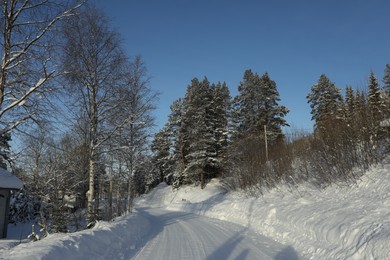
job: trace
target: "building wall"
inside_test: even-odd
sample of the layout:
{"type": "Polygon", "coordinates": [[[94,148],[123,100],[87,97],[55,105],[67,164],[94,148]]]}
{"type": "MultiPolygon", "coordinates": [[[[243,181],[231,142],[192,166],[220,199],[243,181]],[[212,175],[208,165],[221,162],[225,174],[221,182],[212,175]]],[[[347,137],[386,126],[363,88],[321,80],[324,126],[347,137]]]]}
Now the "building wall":
{"type": "Polygon", "coordinates": [[[9,206],[9,190],[7,189],[0,189],[0,238],[5,238],[7,235],[8,220],[9,206]]]}

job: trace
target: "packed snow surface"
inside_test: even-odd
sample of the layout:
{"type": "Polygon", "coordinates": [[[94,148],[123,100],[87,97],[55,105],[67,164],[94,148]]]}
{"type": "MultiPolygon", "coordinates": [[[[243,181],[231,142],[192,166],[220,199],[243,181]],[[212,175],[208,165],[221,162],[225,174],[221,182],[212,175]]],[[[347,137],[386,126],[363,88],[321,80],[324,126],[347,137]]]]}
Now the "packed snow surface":
{"type": "Polygon", "coordinates": [[[353,185],[335,184],[321,190],[314,188],[307,184],[295,186],[281,186],[255,198],[242,192],[228,192],[218,180],[212,180],[203,191],[199,187],[189,186],[174,190],[165,184],[161,184],[151,192],[138,200],[135,213],[130,216],[118,218],[112,222],[99,222],[93,229],[71,234],[54,234],[38,242],[23,243],[15,247],[5,246],[10,244],[0,242],[0,259],[181,259],[185,256],[190,259],[389,259],[390,251],[390,163],[374,167],[353,185]]]}
{"type": "Polygon", "coordinates": [[[251,230],[242,226],[227,222],[196,215],[191,213],[170,211],[159,209],[139,209],[141,213],[150,221],[151,225],[145,245],[135,254],[134,259],[223,259],[291,259],[292,254],[290,247],[286,247],[270,239],[255,233],[251,230]]]}
{"type": "Polygon", "coordinates": [[[159,208],[139,208],[132,216],[120,218],[111,223],[101,222],[91,230],[86,230],[72,234],[55,234],[36,242],[20,244],[12,249],[3,251],[2,259],[104,259],[136,259],[140,260],[147,259],[178,259],[260,259],[298,259],[294,250],[262,235],[258,234],[246,227],[232,223],[184,212],[177,212],[159,208]]]}

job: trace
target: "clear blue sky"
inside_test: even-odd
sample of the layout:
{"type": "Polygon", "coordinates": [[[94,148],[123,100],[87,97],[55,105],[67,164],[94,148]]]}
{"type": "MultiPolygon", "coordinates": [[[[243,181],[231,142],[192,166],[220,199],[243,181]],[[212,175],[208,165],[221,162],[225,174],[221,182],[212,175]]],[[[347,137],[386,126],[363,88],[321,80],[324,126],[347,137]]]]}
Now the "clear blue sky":
{"type": "Polygon", "coordinates": [[[306,96],[321,74],[325,74],[340,88],[350,85],[360,89],[365,88],[371,68],[381,82],[386,62],[390,64],[390,1],[384,0],[258,0],[95,0],[96,5],[102,8],[112,20],[112,25],[122,34],[126,51],[130,56],[141,55],[152,77],[150,87],[162,93],[156,113],[158,129],[166,122],[170,104],[176,99],[184,96],[186,89],[192,78],[208,76],[209,82],[226,81],[234,97],[237,93],[237,87],[246,68],[261,74],[268,72],[277,85],[281,99],[280,104],[288,107],[291,111],[287,117],[288,122],[297,128],[312,130],[310,110],[306,96]]]}

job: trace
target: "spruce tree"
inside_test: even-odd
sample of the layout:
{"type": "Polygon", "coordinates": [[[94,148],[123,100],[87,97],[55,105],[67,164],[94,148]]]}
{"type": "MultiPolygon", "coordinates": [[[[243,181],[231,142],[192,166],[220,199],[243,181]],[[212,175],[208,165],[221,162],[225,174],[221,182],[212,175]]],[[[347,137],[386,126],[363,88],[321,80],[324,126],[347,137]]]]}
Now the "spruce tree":
{"type": "Polygon", "coordinates": [[[279,94],[275,83],[266,72],[261,78],[257,73],[254,73],[250,70],[246,70],[243,79],[238,88],[239,94],[234,100],[234,105],[233,118],[236,129],[236,137],[249,137],[262,138],[264,135],[264,125],[269,129],[269,137],[270,141],[276,140],[278,137],[282,137],[281,126],[289,126],[284,118],[289,111],[287,108],[278,104],[280,100],[279,94]]]}
{"type": "Polygon", "coordinates": [[[170,183],[170,177],[173,172],[171,156],[171,146],[169,138],[169,132],[167,127],[164,127],[162,130],[155,134],[155,136],[152,142],[151,149],[154,154],[153,158],[154,164],[158,170],[160,182],[166,181],[164,182],[170,183]]]}
{"type": "Polygon", "coordinates": [[[381,115],[383,111],[384,102],[380,88],[377,80],[372,70],[371,70],[369,78],[368,89],[368,102],[370,110],[371,115],[374,120],[375,123],[379,122],[381,115]]]}
{"type": "Polygon", "coordinates": [[[368,104],[371,121],[371,133],[375,139],[378,138],[381,133],[380,122],[385,119],[384,117],[387,111],[386,106],[386,100],[385,95],[379,86],[378,82],[372,70],[371,70],[369,78],[368,89],[368,104]]]}
{"type": "Polygon", "coordinates": [[[261,78],[261,86],[263,102],[264,106],[263,111],[263,117],[264,125],[267,126],[267,132],[268,138],[271,142],[275,140],[279,139],[283,136],[281,126],[288,126],[287,122],[284,118],[289,111],[285,106],[279,106],[278,103],[280,100],[279,93],[277,89],[275,81],[273,81],[266,72],[261,78]]]}
{"type": "Polygon", "coordinates": [[[384,83],[383,90],[385,94],[384,98],[385,98],[386,111],[384,116],[388,119],[390,118],[390,64],[386,64],[383,80],[384,83]]]}
{"type": "Polygon", "coordinates": [[[217,176],[221,175],[223,164],[227,154],[228,138],[229,131],[228,127],[231,102],[230,92],[226,84],[218,82],[216,85],[214,84],[211,85],[211,93],[212,97],[211,110],[213,138],[213,149],[215,156],[215,161],[217,162],[215,165],[215,175],[217,176]]]}
{"type": "Polygon", "coordinates": [[[332,125],[340,119],[341,115],[341,104],[343,103],[343,99],[341,93],[341,89],[337,88],[335,84],[326,76],[322,74],[319,79],[317,83],[311,87],[311,92],[307,95],[308,103],[310,104],[311,110],[312,118],[315,122],[315,126],[317,131],[324,131],[331,130],[332,125]]]}
{"type": "Polygon", "coordinates": [[[355,94],[355,116],[359,116],[358,115],[362,116],[367,117],[368,105],[367,97],[364,91],[361,91],[357,90],[355,94]]]}
{"type": "Polygon", "coordinates": [[[384,81],[384,86],[383,88],[385,92],[389,97],[390,95],[390,64],[386,64],[385,70],[384,72],[383,83],[384,81]]]}
{"type": "Polygon", "coordinates": [[[11,140],[11,136],[9,132],[5,132],[7,133],[1,133],[0,136],[0,168],[7,169],[7,164],[10,163],[11,158],[10,157],[10,147],[9,143],[11,140]]]}
{"type": "Polygon", "coordinates": [[[188,87],[184,101],[184,110],[182,126],[183,140],[183,147],[186,152],[185,158],[186,162],[185,168],[180,177],[182,183],[200,182],[202,189],[204,186],[206,181],[206,177],[210,177],[214,172],[216,162],[215,159],[215,153],[212,148],[213,144],[213,132],[211,122],[212,117],[211,112],[211,104],[212,98],[210,84],[206,77],[203,81],[200,81],[196,78],[194,78],[188,87]]]}
{"type": "Polygon", "coordinates": [[[243,81],[239,83],[238,90],[239,94],[234,100],[234,118],[236,129],[236,137],[251,136],[261,136],[262,123],[260,119],[261,103],[260,77],[249,69],[244,72],[243,81]]]}
{"type": "Polygon", "coordinates": [[[363,107],[364,107],[364,102],[362,103],[362,107],[360,107],[360,92],[358,91],[355,92],[351,85],[346,87],[345,101],[343,105],[343,112],[344,130],[343,132],[347,135],[345,139],[347,139],[355,143],[361,134],[362,130],[362,126],[364,117],[361,116],[363,107]]]}
{"type": "Polygon", "coordinates": [[[355,105],[354,114],[353,112],[354,118],[353,123],[355,131],[359,132],[358,133],[359,139],[362,141],[367,141],[369,137],[368,131],[369,127],[369,120],[370,116],[369,113],[367,97],[364,91],[361,91],[357,90],[355,94],[355,105]]]}
{"type": "Polygon", "coordinates": [[[348,125],[351,126],[354,119],[354,112],[356,108],[355,94],[353,89],[351,86],[347,86],[346,88],[345,105],[345,118],[348,125]]]}
{"type": "Polygon", "coordinates": [[[167,176],[168,182],[175,181],[175,185],[180,185],[180,176],[184,169],[186,164],[186,160],[185,158],[187,153],[185,149],[184,142],[183,120],[183,107],[184,100],[180,98],[175,100],[170,107],[171,112],[168,117],[168,121],[165,126],[169,144],[169,150],[170,154],[168,160],[169,158],[169,172],[167,176]]]}

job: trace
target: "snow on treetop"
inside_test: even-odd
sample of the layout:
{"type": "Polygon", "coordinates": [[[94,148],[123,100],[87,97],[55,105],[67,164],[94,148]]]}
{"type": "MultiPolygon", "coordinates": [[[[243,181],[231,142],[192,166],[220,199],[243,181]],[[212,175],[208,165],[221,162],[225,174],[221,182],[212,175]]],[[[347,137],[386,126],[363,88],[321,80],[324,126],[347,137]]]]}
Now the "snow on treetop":
{"type": "Polygon", "coordinates": [[[0,188],[13,189],[21,189],[23,186],[23,182],[18,178],[11,173],[6,170],[2,168],[0,168],[0,188]]]}

